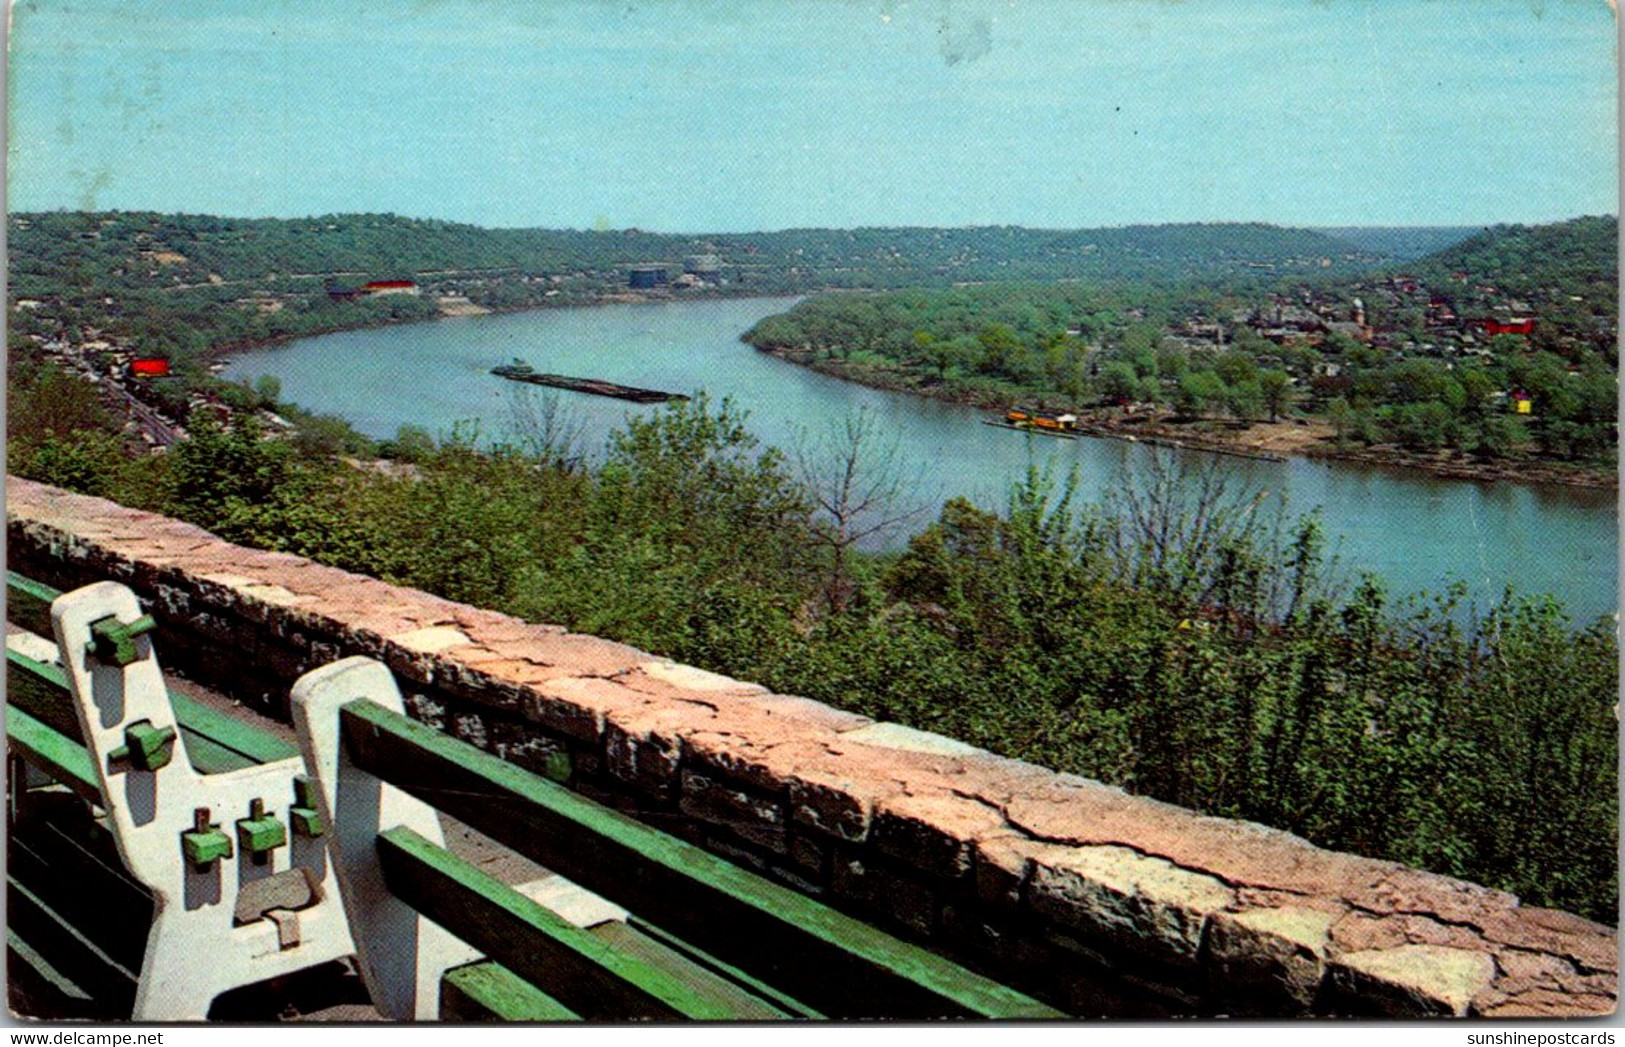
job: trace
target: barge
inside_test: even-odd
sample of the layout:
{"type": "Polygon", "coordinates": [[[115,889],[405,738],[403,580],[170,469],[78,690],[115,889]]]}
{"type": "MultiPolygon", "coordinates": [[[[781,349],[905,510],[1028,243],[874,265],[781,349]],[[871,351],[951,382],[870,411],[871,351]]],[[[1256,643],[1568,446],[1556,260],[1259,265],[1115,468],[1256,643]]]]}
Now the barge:
{"type": "Polygon", "coordinates": [[[498,366],[491,369],[493,375],[515,381],[647,404],[689,400],[688,395],[622,385],[598,379],[574,377],[537,372],[527,363],[516,359],[513,363],[498,366]]]}

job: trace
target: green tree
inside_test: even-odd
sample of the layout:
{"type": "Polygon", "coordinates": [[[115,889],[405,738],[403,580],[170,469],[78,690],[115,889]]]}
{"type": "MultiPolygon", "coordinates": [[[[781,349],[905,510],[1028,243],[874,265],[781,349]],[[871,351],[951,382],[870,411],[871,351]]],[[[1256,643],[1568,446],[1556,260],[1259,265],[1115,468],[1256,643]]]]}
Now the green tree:
{"type": "Polygon", "coordinates": [[[1181,380],[1176,405],[1180,413],[1188,417],[1198,417],[1201,413],[1215,410],[1224,404],[1228,391],[1223,381],[1211,369],[1187,373],[1181,380]]]}
{"type": "Polygon", "coordinates": [[[983,353],[978,367],[983,373],[994,375],[1004,374],[1013,358],[1024,348],[1018,335],[1009,326],[1002,324],[991,324],[976,334],[983,353]]]}
{"type": "Polygon", "coordinates": [[[281,382],[275,375],[265,374],[258,377],[253,384],[253,390],[263,406],[270,408],[274,408],[280,399],[282,390],[281,382]]]}
{"type": "Polygon", "coordinates": [[[1245,380],[1229,386],[1225,399],[1226,407],[1237,420],[1249,424],[1257,420],[1264,408],[1265,400],[1260,381],[1255,378],[1245,380]]]}
{"type": "Polygon", "coordinates": [[[1134,369],[1125,362],[1113,360],[1102,364],[1098,378],[1098,387],[1102,396],[1108,400],[1136,401],[1141,398],[1142,388],[1141,382],[1134,369]]]}
{"type": "Polygon", "coordinates": [[[1448,405],[1435,401],[1420,403],[1408,403],[1389,409],[1389,424],[1398,442],[1404,447],[1414,450],[1426,450],[1455,445],[1458,441],[1456,420],[1448,405]]]}
{"type": "Polygon", "coordinates": [[[1214,370],[1227,385],[1233,386],[1241,383],[1255,381],[1258,376],[1258,368],[1253,356],[1249,353],[1238,350],[1232,350],[1219,354],[1214,363],[1214,370]]]}
{"type": "Polygon", "coordinates": [[[1486,416],[1478,425],[1477,453],[1486,458],[1508,458],[1528,441],[1528,430],[1516,416],[1502,414],[1486,416]]]}
{"type": "Polygon", "coordinates": [[[1327,420],[1333,429],[1334,439],[1339,450],[1344,450],[1355,431],[1354,412],[1347,400],[1342,397],[1335,397],[1327,403],[1325,412],[1327,420]]]}
{"type": "Polygon", "coordinates": [[[1289,403],[1292,380],[1286,372],[1276,369],[1266,369],[1259,373],[1258,382],[1263,402],[1269,413],[1271,423],[1278,421],[1281,414],[1286,410],[1289,403]]]}
{"type": "Polygon", "coordinates": [[[417,425],[405,424],[397,428],[396,436],[389,447],[380,450],[387,450],[387,456],[406,463],[419,463],[428,461],[433,455],[436,449],[436,441],[427,429],[417,425]]]}

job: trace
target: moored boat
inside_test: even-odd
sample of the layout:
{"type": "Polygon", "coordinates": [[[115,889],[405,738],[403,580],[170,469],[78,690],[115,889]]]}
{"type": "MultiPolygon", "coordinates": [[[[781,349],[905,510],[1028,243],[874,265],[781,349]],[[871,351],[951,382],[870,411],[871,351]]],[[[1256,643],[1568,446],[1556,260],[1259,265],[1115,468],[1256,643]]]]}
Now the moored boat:
{"type": "Polygon", "coordinates": [[[1012,409],[1006,412],[1005,419],[1006,423],[1019,428],[1030,428],[1054,432],[1073,432],[1078,430],[1078,420],[1076,415],[1069,413],[1054,413],[1023,409],[1012,409]]]}

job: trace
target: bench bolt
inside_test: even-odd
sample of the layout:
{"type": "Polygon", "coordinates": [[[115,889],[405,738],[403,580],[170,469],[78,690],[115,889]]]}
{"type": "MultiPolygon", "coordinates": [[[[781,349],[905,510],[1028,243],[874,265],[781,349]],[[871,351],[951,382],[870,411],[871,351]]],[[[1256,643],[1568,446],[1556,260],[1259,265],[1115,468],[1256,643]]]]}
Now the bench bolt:
{"type": "Polygon", "coordinates": [[[112,614],[90,624],[92,639],[87,645],[87,655],[104,663],[127,667],[139,659],[134,641],[137,637],[155,630],[158,625],[152,615],[143,615],[129,623],[122,623],[112,614]]]}
{"type": "Polygon", "coordinates": [[[295,798],[295,804],[289,809],[290,820],[295,834],[310,838],[321,837],[326,831],[317,802],[314,782],[307,775],[298,775],[293,779],[295,798]]]}
{"type": "Polygon", "coordinates": [[[204,871],[218,860],[233,857],[233,844],[231,838],[210,821],[210,808],[202,807],[194,809],[194,828],[181,834],[183,856],[198,871],[204,871]]]}
{"type": "Polygon", "coordinates": [[[255,863],[263,863],[271,851],[286,844],[287,834],[285,825],[273,816],[266,814],[263,799],[255,798],[251,803],[249,818],[236,821],[238,837],[245,852],[252,856],[255,863]]]}
{"type": "Polygon", "coordinates": [[[113,765],[127,764],[132,768],[144,771],[156,771],[168,765],[172,761],[177,732],[173,726],[156,727],[148,720],[143,719],[126,726],[124,732],[125,745],[108,752],[109,763],[113,765]]]}

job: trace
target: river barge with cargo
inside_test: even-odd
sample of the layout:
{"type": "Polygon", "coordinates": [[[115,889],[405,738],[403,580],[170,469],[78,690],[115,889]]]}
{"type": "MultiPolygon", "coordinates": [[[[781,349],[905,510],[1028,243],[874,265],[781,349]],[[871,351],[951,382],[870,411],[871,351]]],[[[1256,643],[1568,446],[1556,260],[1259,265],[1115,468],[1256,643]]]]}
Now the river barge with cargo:
{"type": "Polygon", "coordinates": [[[492,368],[491,374],[510,380],[588,394],[609,397],[646,404],[688,400],[688,395],[622,385],[598,379],[573,377],[538,372],[526,362],[516,359],[511,363],[492,368]]]}

